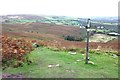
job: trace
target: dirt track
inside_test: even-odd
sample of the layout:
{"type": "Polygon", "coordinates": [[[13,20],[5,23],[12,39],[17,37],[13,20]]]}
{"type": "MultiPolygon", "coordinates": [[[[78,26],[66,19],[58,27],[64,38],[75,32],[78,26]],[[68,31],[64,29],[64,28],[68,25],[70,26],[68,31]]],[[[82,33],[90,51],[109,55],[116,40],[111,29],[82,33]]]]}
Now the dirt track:
{"type": "Polygon", "coordinates": [[[2,78],[26,78],[21,74],[2,74],[2,78]]]}

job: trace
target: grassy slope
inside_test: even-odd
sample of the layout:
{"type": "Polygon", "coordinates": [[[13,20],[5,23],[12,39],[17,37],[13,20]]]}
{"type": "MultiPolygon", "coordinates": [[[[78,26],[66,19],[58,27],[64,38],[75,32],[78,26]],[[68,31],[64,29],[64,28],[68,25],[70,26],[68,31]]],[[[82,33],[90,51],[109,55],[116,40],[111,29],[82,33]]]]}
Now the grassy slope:
{"type": "Polygon", "coordinates": [[[53,51],[44,47],[38,47],[40,48],[36,48],[30,55],[29,53],[30,58],[33,62],[32,64],[28,66],[29,65],[24,65],[24,67],[14,68],[7,68],[7,69],[3,71],[3,73],[7,73],[16,74],[21,73],[25,75],[26,77],[35,78],[117,78],[118,76],[118,58],[114,58],[108,55],[103,54],[97,55],[99,54],[91,53],[90,56],[90,60],[94,62],[95,63],[94,65],[90,64],[85,64],[83,58],[84,57],[83,55],[78,53],[75,55],[71,55],[67,52],[61,51],[53,51]],[[60,67],[58,67],[48,68],[49,63],[50,64],[60,64],[60,67]],[[75,61],[78,60],[78,59],[83,60],[79,62],[75,61]]]}

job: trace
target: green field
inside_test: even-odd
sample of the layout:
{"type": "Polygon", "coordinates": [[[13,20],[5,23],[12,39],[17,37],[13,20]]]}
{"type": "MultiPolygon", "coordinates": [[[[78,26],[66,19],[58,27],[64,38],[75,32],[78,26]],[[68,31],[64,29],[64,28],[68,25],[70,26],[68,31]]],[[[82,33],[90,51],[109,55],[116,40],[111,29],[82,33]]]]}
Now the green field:
{"type": "Polygon", "coordinates": [[[78,54],[71,55],[69,52],[65,51],[54,51],[45,47],[41,47],[37,48],[28,55],[30,60],[32,60],[32,63],[30,65],[24,64],[24,66],[22,67],[14,68],[10,67],[4,70],[3,69],[3,73],[16,74],[22,74],[27,78],[118,78],[118,57],[112,57],[112,56],[105,53],[103,53],[97,54],[96,52],[92,53],[90,53],[90,61],[94,62],[94,64],[85,64],[84,57],[85,56],[78,52],[76,53],[78,54]],[[50,68],[48,67],[50,64],[54,65],[59,64],[59,66],[55,66],[50,68]]]}

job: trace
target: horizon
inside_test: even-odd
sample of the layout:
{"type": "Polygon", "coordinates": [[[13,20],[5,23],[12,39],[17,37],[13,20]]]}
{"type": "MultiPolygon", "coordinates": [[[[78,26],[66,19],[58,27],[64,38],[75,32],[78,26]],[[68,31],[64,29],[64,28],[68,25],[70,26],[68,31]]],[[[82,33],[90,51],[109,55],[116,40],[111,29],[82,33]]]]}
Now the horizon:
{"type": "Polygon", "coordinates": [[[55,16],[62,17],[66,17],[79,18],[94,18],[92,19],[97,18],[118,18],[118,16],[91,16],[87,17],[89,16],[83,17],[78,17],[72,16],[60,15],[51,15],[39,14],[7,14],[3,15],[0,15],[1,16],[12,16],[17,15],[15,16],[24,15],[37,16],[55,16]]]}
{"type": "Polygon", "coordinates": [[[11,1],[7,0],[1,0],[0,7],[1,7],[0,10],[0,15],[8,15],[21,14],[25,14],[42,15],[46,15],[63,16],[80,17],[84,17],[82,18],[89,17],[109,17],[118,16],[118,2],[119,0],[90,0],[91,1],[83,0],[85,1],[81,0],[68,0],[70,1],[66,0],[43,0],[45,1],[39,0],[29,0],[31,1],[25,0],[9,0],[11,1]]]}

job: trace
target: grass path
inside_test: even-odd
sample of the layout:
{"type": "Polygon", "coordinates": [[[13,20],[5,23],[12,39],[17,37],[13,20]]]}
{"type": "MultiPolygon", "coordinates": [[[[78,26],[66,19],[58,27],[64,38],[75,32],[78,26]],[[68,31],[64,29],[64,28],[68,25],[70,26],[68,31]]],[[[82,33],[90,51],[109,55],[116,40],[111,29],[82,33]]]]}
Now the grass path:
{"type": "Polygon", "coordinates": [[[68,52],[60,51],[53,51],[45,47],[40,47],[38,48],[37,48],[29,54],[30,59],[34,62],[33,63],[29,65],[24,64],[24,66],[22,67],[16,68],[12,68],[10,67],[3,71],[3,73],[16,74],[22,74],[27,78],[117,78],[118,76],[118,58],[114,58],[108,55],[103,54],[99,54],[91,53],[90,56],[90,60],[94,62],[96,64],[85,64],[83,58],[85,57],[82,54],[78,53],[74,55],[69,54],[68,52]],[[57,64],[61,65],[57,67],[47,68],[49,67],[47,66],[51,64],[55,65],[57,64]],[[79,62],[75,61],[77,60],[81,60],[79,62]]]}

